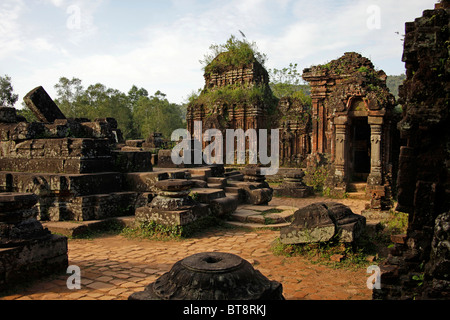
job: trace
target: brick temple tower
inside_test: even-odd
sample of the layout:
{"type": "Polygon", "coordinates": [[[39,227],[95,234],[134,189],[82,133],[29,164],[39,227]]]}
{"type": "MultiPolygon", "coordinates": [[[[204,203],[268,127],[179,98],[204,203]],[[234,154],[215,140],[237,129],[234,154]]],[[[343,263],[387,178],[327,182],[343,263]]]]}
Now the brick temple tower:
{"type": "Polygon", "coordinates": [[[381,208],[389,190],[386,186],[392,183],[385,178],[393,172],[391,165],[396,162],[392,151],[396,124],[393,120],[393,112],[395,105],[395,99],[386,86],[386,74],[382,71],[376,71],[370,60],[357,53],[351,52],[325,65],[315,66],[304,70],[303,78],[311,84],[312,114],[311,153],[308,166],[313,167],[327,157],[330,166],[330,174],[327,184],[333,194],[341,195],[348,190],[353,182],[367,183],[366,190],[367,197],[373,198],[372,207],[381,208]]]}

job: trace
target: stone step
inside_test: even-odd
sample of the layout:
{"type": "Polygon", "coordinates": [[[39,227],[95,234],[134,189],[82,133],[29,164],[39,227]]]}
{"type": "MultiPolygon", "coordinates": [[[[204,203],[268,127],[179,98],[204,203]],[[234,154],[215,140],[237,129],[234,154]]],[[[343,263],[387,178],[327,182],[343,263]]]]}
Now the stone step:
{"type": "Polygon", "coordinates": [[[201,188],[194,188],[190,190],[192,194],[196,194],[197,201],[203,203],[209,203],[213,200],[221,198],[223,198],[226,196],[225,191],[221,189],[201,188]]]}
{"type": "Polygon", "coordinates": [[[196,180],[202,180],[206,182],[207,182],[207,176],[202,174],[191,174],[191,179],[196,180]]]}
{"type": "Polygon", "coordinates": [[[272,227],[276,228],[290,225],[295,211],[297,210],[297,208],[284,206],[258,206],[243,205],[238,207],[236,211],[230,216],[230,222],[234,222],[239,224],[242,226],[246,226],[254,228],[265,228],[272,227]]]}
{"type": "Polygon", "coordinates": [[[225,188],[227,185],[227,178],[219,177],[208,177],[207,179],[208,185],[220,185],[219,189],[220,188],[222,189],[225,188]]]}
{"type": "Polygon", "coordinates": [[[358,182],[356,183],[352,183],[348,184],[347,189],[348,192],[364,192],[366,191],[367,183],[363,182],[358,182]]]}
{"type": "Polygon", "coordinates": [[[239,204],[239,199],[238,195],[226,195],[225,197],[212,200],[211,199],[210,206],[212,211],[214,215],[221,216],[222,216],[234,213],[237,208],[239,204]]]}
{"type": "Polygon", "coordinates": [[[349,199],[358,200],[368,200],[368,196],[367,196],[366,192],[348,192],[347,194],[349,199]]]}
{"type": "Polygon", "coordinates": [[[225,177],[229,180],[238,181],[243,181],[244,177],[244,175],[239,172],[235,171],[231,172],[225,173],[225,177]]]}
{"type": "Polygon", "coordinates": [[[269,225],[262,224],[256,223],[246,223],[234,221],[226,221],[225,223],[231,226],[238,227],[254,229],[269,229],[267,228],[278,230],[284,227],[286,227],[290,225],[290,223],[271,224],[269,225]]]}
{"type": "Polygon", "coordinates": [[[226,193],[237,194],[240,192],[238,191],[242,189],[238,187],[228,187],[230,186],[224,188],[224,189],[226,193]]]}
{"type": "Polygon", "coordinates": [[[132,227],[135,222],[135,216],[127,216],[125,217],[119,217],[100,220],[74,222],[76,221],[46,222],[42,222],[43,226],[53,233],[63,235],[69,237],[74,237],[87,235],[93,232],[106,230],[111,227],[112,224],[118,224],[124,226],[132,227]]]}
{"type": "Polygon", "coordinates": [[[217,189],[224,189],[223,185],[222,184],[214,183],[208,183],[207,186],[208,184],[208,188],[217,189]]]}
{"type": "Polygon", "coordinates": [[[193,187],[196,188],[208,188],[208,183],[206,181],[202,180],[194,179],[190,179],[190,181],[194,182],[194,183],[193,187]]]}
{"type": "Polygon", "coordinates": [[[193,168],[188,170],[191,174],[192,176],[196,176],[201,175],[208,177],[211,177],[211,169],[209,168],[193,168]]]}

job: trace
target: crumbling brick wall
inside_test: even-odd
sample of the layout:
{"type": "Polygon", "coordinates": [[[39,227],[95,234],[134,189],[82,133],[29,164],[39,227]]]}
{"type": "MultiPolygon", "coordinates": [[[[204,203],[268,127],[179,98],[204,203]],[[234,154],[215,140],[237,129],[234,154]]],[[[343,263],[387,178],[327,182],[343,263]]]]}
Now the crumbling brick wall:
{"type": "Polygon", "coordinates": [[[449,74],[450,66],[449,53],[450,43],[449,20],[450,14],[449,1],[443,1],[433,10],[423,11],[423,16],[410,23],[406,23],[406,33],[403,60],[406,64],[407,78],[400,90],[400,96],[404,111],[399,127],[402,136],[407,142],[401,148],[399,161],[400,165],[398,180],[398,210],[409,213],[409,223],[405,244],[398,244],[392,249],[387,261],[382,267],[381,290],[374,290],[374,298],[389,299],[450,299],[450,252],[448,247],[450,204],[450,121],[449,106],[450,96],[449,74]]]}

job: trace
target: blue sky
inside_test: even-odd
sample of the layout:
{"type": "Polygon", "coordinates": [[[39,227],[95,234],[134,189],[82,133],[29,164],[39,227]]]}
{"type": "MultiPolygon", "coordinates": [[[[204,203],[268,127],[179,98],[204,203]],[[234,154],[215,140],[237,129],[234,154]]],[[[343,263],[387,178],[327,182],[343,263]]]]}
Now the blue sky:
{"type": "Polygon", "coordinates": [[[405,23],[421,16],[423,11],[434,7],[435,0],[232,0],[228,1],[198,0],[149,0],[1,0],[0,8],[0,75],[9,75],[12,79],[14,90],[21,96],[17,108],[24,95],[36,86],[42,85],[52,97],[56,97],[54,86],[62,76],[80,78],[85,86],[98,83],[126,92],[134,85],[145,88],[152,94],[159,90],[166,94],[171,102],[182,103],[190,93],[204,86],[202,67],[199,62],[213,43],[224,43],[231,34],[240,36],[239,30],[243,31],[249,41],[255,41],[259,49],[269,57],[265,67],[281,69],[291,63],[297,63],[300,70],[338,58],[348,51],[356,51],[371,59],[375,66],[390,75],[396,75],[404,72],[404,64],[401,60],[403,48],[402,38],[405,23]]]}

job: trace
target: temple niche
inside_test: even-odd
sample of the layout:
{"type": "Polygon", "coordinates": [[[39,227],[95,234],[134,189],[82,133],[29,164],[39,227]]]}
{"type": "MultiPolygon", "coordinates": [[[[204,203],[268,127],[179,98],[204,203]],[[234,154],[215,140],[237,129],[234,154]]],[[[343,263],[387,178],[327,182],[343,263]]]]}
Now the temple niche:
{"type": "Polygon", "coordinates": [[[391,177],[395,171],[396,155],[393,151],[397,133],[394,113],[395,99],[386,86],[386,74],[382,71],[377,71],[370,60],[357,53],[350,52],[338,59],[324,65],[315,66],[304,70],[303,78],[311,84],[312,112],[311,153],[308,159],[308,172],[313,171],[318,165],[329,165],[329,175],[326,183],[332,194],[341,196],[350,189],[353,183],[367,183],[366,196],[372,199],[371,208],[382,209],[389,206],[390,190],[392,183],[391,177]]]}

